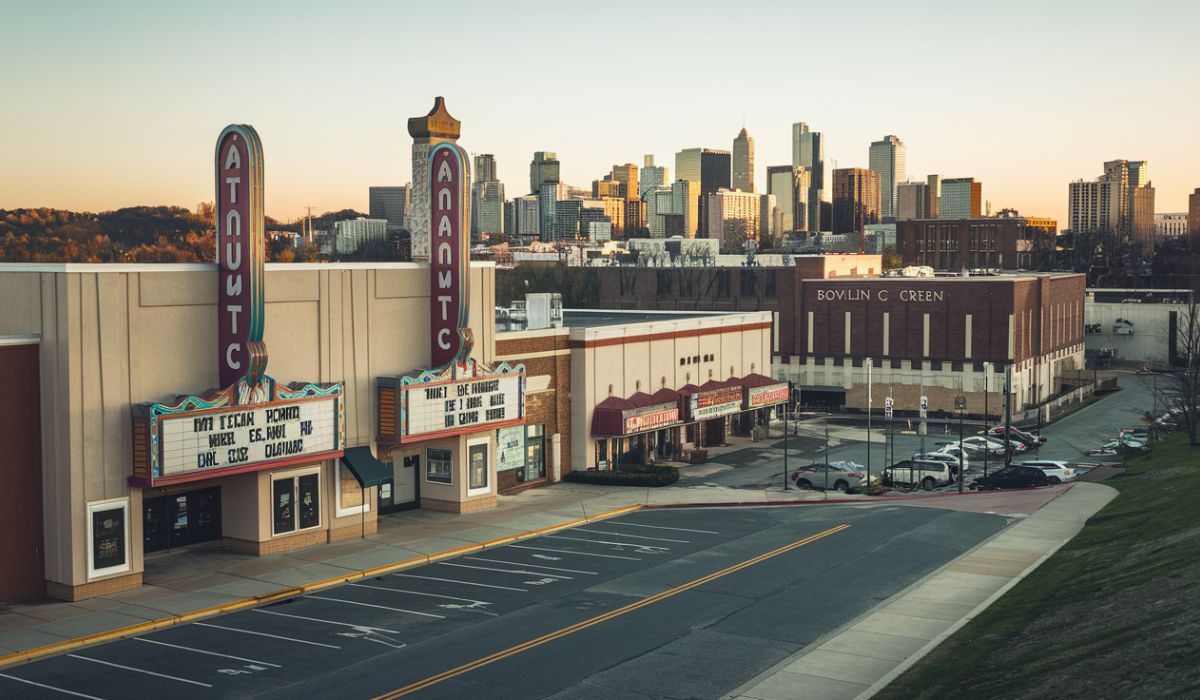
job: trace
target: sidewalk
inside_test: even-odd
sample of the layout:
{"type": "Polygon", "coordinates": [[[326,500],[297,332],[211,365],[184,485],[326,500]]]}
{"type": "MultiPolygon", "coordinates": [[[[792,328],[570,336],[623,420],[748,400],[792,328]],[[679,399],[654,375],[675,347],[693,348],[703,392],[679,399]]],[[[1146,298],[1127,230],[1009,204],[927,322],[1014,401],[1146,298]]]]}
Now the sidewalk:
{"type": "MultiPolygon", "coordinates": [[[[381,516],[377,534],[264,558],[232,552],[217,545],[147,557],[142,588],[75,602],[66,602],[49,599],[0,605],[0,667],[23,660],[3,656],[153,621],[159,621],[216,606],[234,604],[256,596],[283,595],[290,589],[359,573],[366,569],[403,563],[413,567],[428,562],[430,557],[500,539],[531,536],[538,531],[574,524],[622,508],[668,503],[763,503],[781,501],[823,500],[821,492],[751,490],[709,486],[682,486],[646,489],[562,483],[499,497],[497,509],[460,515],[427,510],[413,510],[381,516]]],[[[728,451],[743,448],[750,443],[729,445],[728,451]]]]}
{"type": "Polygon", "coordinates": [[[740,700],[863,700],[868,699],[981,612],[1076,535],[1084,523],[1117,495],[1116,490],[1101,484],[1076,483],[1043,507],[824,639],[818,641],[759,676],[728,696],[740,700]]]}

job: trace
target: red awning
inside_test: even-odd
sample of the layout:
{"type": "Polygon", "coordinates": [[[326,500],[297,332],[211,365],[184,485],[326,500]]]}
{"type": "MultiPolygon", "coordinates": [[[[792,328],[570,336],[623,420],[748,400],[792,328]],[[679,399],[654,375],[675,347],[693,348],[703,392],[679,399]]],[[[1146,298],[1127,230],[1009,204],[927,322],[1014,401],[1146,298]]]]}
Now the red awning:
{"type": "Polygon", "coordinates": [[[592,435],[620,435],[623,427],[623,417],[624,411],[636,408],[634,404],[622,398],[614,396],[610,396],[595,406],[592,423],[592,435]]]}

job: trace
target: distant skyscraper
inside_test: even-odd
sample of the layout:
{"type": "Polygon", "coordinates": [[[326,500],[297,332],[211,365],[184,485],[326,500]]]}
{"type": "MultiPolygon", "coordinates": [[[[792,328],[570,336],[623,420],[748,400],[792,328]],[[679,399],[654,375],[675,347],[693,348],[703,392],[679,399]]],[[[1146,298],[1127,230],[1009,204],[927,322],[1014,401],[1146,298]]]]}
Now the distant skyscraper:
{"type": "Polygon", "coordinates": [[[669,168],[662,166],[655,166],[654,161],[654,156],[649,154],[644,156],[644,163],[639,174],[638,196],[644,198],[647,192],[655,189],[659,187],[670,186],[669,173],[669,168]]]}
{"type": "Polygon", "coordinates": [[[1148,241],[1153,234],[1154,218],[1154,190],[1148,178],[1148,166],[1146,161],[1113,160],[1104,163],[1104,174],[1093,182],[1077,181],[1069,184],[1069,229],[1075,233],[1107,231],[1125,239],[1148,241]]]}
{"type": "Polygon", "coordinates": [[[927,218],[928,187],[925,182],[908,182],[897,183],[897,191],[895,203],[895,217],[897,221],[923,219],[927,218]]]}
{"type": "Polygon", "coordinates": [[[1189,234],[1195,236],[1200,236],[1200,188],[1196,188],[1193,193],[1189,195],[1188,218],[1188,224],[1189,234]]]}
{"type": "Polygon", "coordinates": [[[345,256],[353,253],[363,244],[373,240],[383,240],[387,238],[388,232],[388,223],[386,219],[379,219],[360,217],[334,222],[334,246],[333,251],[336,256],[345,256]]]}
{"type": "Polygon", "coordinates": [[[834,169],[833,174],[832,233],[863,233],[866,225],[880,222],[880,179],[879,174],[869,169],[857,168],[834,169]]]}
{"type": "Polygon", "coordinates": [[[810,174],[809,190],[807,198],[808,218],[809,216],[807,231],[822,231],[821,203],[825,200],[826,178],[823,137],[820,132],[812,132],[806,123],[801,122],[793,124],[792,143],[792,165],[803,166],[810,174]]]}
{"type": "Polygon", "coordinates": [[[407,228],[407,218],[411,205],[410,194],[412,189],[407,186],[378,186],[369,188],[369,216],[373,219],[387,219],[389,231],[396,231],[407,228]]]}
{"type": "Polygon", "coordinates": [[[721,249],[731,252],[741,252],[743,244],[748,240],[758,242],[761,232],[761,220],[763,199],[761,195],[722,188],[716,192],[704,194],[709,221],[705,228],[706,234],[702,237],[719,239],[721,249]]]}
{"type": "Polygon", "coordinates": [[[457,142],[461,132],[461,122],[450,115],[446,109],[443,97],[438,96],[432,109],[426,115],[408,119],[408,132],[413,139],[412,154],[412,179],[411,214],[409,221],[411,236],[411,256],[414,261],[428,261],[430,252],[430,205],[431,201],[429,171],[429,153],[436,144],[444,142],[457,142]]]}
{"type": "Polygon", "coordinates": [[[889,135],[880,140],[871,144],[869,151],[869,168],[880,175],[881,191],[881,215],[886,219],[893,219],[897,217],[895,204],[897,184],[906,180],[906,150],[902,141],[894,135],[889,135]]]}
{"type": "Polygon", "coordinates": [[[539,194],[544,183],[556,184],[560,182],[560,165],[555,152],[544,152],[535,152],[530,168],[530,193],[539,194]]]}
{"type": "Polygon", "coordinates": [[[731,183],[733,189],[751,193],[755,191],[754,184],[754,139],[748,135],[747,130],[743,127],[733,142],[732,159],[732,174],[731,183]]]}
{"type": "Polygon", "coordinates": [[[759,238],[760,244],[767,245],[767,240],[771,246],[778,245],[781,231],[781,220],[776,196],[768,193],[760,195],[759,238]]]}
{"type": "Polygon", "coordinates": [[[981,190],[983,185],[972,178],[941,179],[941,189],[938,218],[945,219],[960,219],[977,218],[981,216],[982,195],[981,190]]]}
{"type": "Polygon", "coordinates": [[[607,197],[624,198],[622,192],[622,183],[610,178],[612,176],[607,176],[603,179],[593,181],[592,190],[591,194],[593,198],[607,197]]]}
{"type": "Polygon", "coordinates": [[[540,235],[540,224],[538,195],[531,194],[516,198],[512,200],[513,209],[512,226],[507,229],[508,235],[540,235]]]}
{"type": "Polygon", "coordinates": [[[472,178],[473,182],[487,182],[497,180],[496,169],[496,162],[493,154],[481,154],[474,157],[474,169],[472,173],[472,178]]]}
{"type": "Polygon", "coordinates": [[[639,198],[638,187],[638,167],[631,163],[622,165],[614,165],[612,168],[611,179],[621,183],[621,195],[627,200],[631,200],[639,198]]]}
{"type": "Polygon", "coordinates": [[[767,166],[767,192],[776,197],[776,206],[780,214],[780,232],[808,231],[807,205],[809,186],[809,172],[802,166],[783,165],[779,166],[767,166]]]}
{"type": "Polygon", "coordinates": [[[539,222],[539,234],[542,241],[548,241],[555,240],[557,215],[557,206],[560,201],[566,200],[566,186],[561,183],[543,182],[537,196],[539,222]]]}
{"type": "Polygon", "coordinates": [[[941,186],[941,177],[937,174],[932,174],[927,176],[926,183],[926,194],[927,198],[925,210],[925,214],[926,218],[939,218],[940,212],[941,186]]]}
{"type": "Polygon", "coordinates": [[[667,222],[669,217],[675,213],[672,204],[672,188],[660,186],[644,193],[643,198],[646,204],[647,224],[652,238],[662,238],[666,237],[667,222]]]}
{"type": "Polygon", "coordinates": [[[472,173],[470,222],[473,241],[479,241],[484,234],[503,233],[504,186],[496,178],[496,162],[493,154],[481,154],[474,157],[474,169],[472,173]]]}
{"type": "Polygon", "coordinates": [[[731,155],[729,151],[700,148],[689,148],[676,153],[676,178],[694,183],[698,199],[697,216],[689,218],[689,222],[697,226],[696,232],[703,233],[707,224],[707,217],[705,212],[706,200],[704,195],[714,193],[721,189],[729,189],[731,184],[731,155]]]}
{"type": "MultiPolygon", "coordinates": [[[[678,216],[679,234],[687,238],[695,238],[699,227],[697,221],[699,214],[699,186],[696,182],[680,179],[671,184],[671,191],[672,213],[678,216]]],[[[673,229],[669,221],[666,226],[669,235],[673,235],[673,229]]]]}

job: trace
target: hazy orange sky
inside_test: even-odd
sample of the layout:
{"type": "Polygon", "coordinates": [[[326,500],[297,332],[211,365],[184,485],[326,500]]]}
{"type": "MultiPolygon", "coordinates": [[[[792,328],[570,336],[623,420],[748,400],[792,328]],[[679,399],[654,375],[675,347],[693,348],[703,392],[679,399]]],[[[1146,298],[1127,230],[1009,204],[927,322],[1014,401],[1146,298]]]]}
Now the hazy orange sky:
{"type": "Polygon", "coordinates": [[[1159,212],[1186,210],[1187,194],[1200,185],[1199,55],[1200,2],[1054,2],[779,2],[437,3],[327,3],[1,2],[6,57],[0,68],[5,99],[0,111],[0,208],[49,207],[96,211],[141,204],[195,205],[213,199],[212,153],[218,132],[229,122],[254,124],[265,142],[267,214],[286,221],[313,209],[367,208],[367,186],[407,183],[411,165],[406,118],[427,112],[437,94],[463,123],[462,145],[472,153],[495,153],[508,198],[526,193],[532,151],[557,150],[566,182],[586,187],[616,163],[635,162],[651,152],[674,172],[674,152],[696,146],[729,149],[743,121],[756,141],[756,180],[763,191],[765,166],[790,162],[790,124],[800,120],[825,133],[827,159],[841,167],[866,166],[869,142],[894,133],[907,144],[909,176],[976,177],[993,209],[1013,206],[1025,214],[1056,217],[1065,228],[1068,181],[1098,176],[1104,159],[1148,159],[1159,212]]]}

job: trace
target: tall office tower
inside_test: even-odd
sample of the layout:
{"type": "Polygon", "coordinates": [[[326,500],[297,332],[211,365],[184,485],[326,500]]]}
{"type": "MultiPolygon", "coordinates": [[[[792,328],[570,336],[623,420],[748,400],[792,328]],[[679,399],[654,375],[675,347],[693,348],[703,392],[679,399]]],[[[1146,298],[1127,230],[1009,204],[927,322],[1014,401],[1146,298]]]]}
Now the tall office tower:
{"type": "Polygon", "coordinates": [[[889,135],[880,140],[871,144],[869,151],[869,168],[880,175],[881,189],[881,216],[886,220],[892,220],[897,217],[895,204],[897,184],[906,180],[906,149],[902,141],[894,135],[889,135]]]}
{"type": "Polygon", "coordinates": [[[698,227],[688,235],[692,237],[696,232],[703,233],[707,224],[705,195],[713,193],[721,189],[729,189],[731,184],[731,155],[729,151],[701,148],[689,148],[676,153],[675,160],[677,179],[694,183],[696,189],[695,193],[698,199],[697,216],[689,218],[689,223],[698,227]]]}
{"type": "Polygon", "coordinates": [[[939,206],[938,218],[945,219],[958,219],[979,218],[981,214],[982,196],[981,191],[982,185],[971,178],[954,178],[941,180],[941,192],[939,206]]]}
{"type": "Polygon", "coordinates": [[[703,195],[709,220],[704,238],[715,238],[720,240],[720,248],[728,252],[737,253],[742,252],[744,243],[749,240],[758,242],[761,229],[760,220],[762,209],[762,196],[723,188],[715,192],[703,195]]]}
{"type": "Polygon", "coordinates": [[[621,183],[621,196],[628,200],[638,199],[640,196],[638,192],[638,170],[637,166],[631,163],[621,165],[614,165],[612,168],[611,179],[621,183]]]}
{"type": "Polygon", "coordinates": [[[810,173],[809,191],[807,196],[808,222],[807,231],[822,231],[822,208],[821,203],[825,201],[826,175],[823,135],[819,132],[812,132],[806,123],[801,122],[793,124],[792,137],[792,165],[805,167],[810,173]]]}
{"type": "Polygon", "coordinates": [[[623,198],[622,191],[622,183],[611,178],[611,176],[606,176],[603,180],[593,180],[591,196],[594,198],[611,197],[616,197],[623,198]]]}
{"type": "Polygon", "coordinates": [[[644,193],[643,198],[646,205],[646,214],[647,226],[650,232],[650,238],[666,238],[667,220],[674,212],[672,205],[672,187],[659,186],[644,193]]]}
{"type": "Polygon", "coordinates": [[[748,135],[747,130],[743,127],[733,142],[732,157],[732,174],[731,183],[733,189],[748,192],[754,192],[754,139],[748,135]]]}
{"type": "Polygon", "coordinates": [[[369,215],[371,219],[386,219],[388,223],[388,230],[393,232],[406,228],[408,213],[411,205],[410,198],[411,188],[407,186],[377,186],[369,188],[369,215]]]}
{"type": "Polygon", "coordinates": [[[514,227],[507,230],[510,235],[540,235],[540,223],[538,195],[531,194],[512,199],[514,212],[513,221],[514,227]]]}
{"type": "Polygon", "coordinates": [[[487,234],[498,234],[504,232],[503,220],[504,204],[505,200],[503,183],[496,180],[473,183],[472,190],[472,241],[479,241],[487,234]]]}
{"type": "Polygon", "coordinates": [[[655,166],[654,161],[654,156],[648,154],[644,156],[644,164],[640,171],[639,176],[638,196],[644,198],[647,192],[663,186],[670,187],[669,170],[666,166],[655,166]]]}
{"type": "Polygon", "coordinates": [[[539,194],[544,183],[558,184],[561,180],[560,173],[560,165],[555,152],[540,151],[535,153],[530,166],[530,193],[539,194]]]}
{"type": "Polygon", "coordinates": [[[537,194],[539,221],[539,232],[542,241],[555,240],[557,213],[557,206],[559,202],[567,200],[567,187],[562,183],[542,182],[540,190],[537,194]]]}
{"type": "MultiPolygon", "coordinates": [[[[699,227],[697,220],[699,213],[698,201],[700,196],[699,184],[689,180],[680,179],[671,184],[672,196],[672,213],[679,216],[680,234],[686,238],[695,238],[699,227]]],[[[670,232],[671,228],[669,221],[667,226],[670,232]]],[[[667,235],[675,235],[669,232],[667,235]]]]}
{"type": "Polygon", "coordinates": [[[939,218],[940,211],[941,191],[941,176],[937,174],[932,174],[927,176],[926,183],[926,193],[927,199],[925,209],[925,218],[939,218]]]}
{"type": "Polygon", "coordinates": [[[640,199],[633,199],[625,201],[625,228],[626,232],[645,227],[645,203],[640,199]]]}
{"type": "Polygon", "coordinates": [[[335,255],[341,256],[354,253],[361,245],[373,240],[385,240],[388,235],[388,223],[386,219],[377,219],[361,217],[338,221],[333,223],[333,251],[335,255]]]}
{"type": "Polygon", "coordinates": [[[879,174],[869,169],[856,168],[833,169],[832,233],[863,233],[865,225],[879,223],[881,194],[879,174]]]}
{"type": "Polygon", "coordinates": [[[759,195],[760,206],[759,225],[759,242],[769,241],[772,246],[778,245],[781,232],[781,219],[776,196],[770,193],[759,195]]]}
{"type": "Polygon", "coordinates": [[[412,178],[411,215],[408,220],[411,233],[411,256],[414,261],[428,261],[430,252],[430,198],[429,153],[436,144],[444,142],[457,142],[461,132],[461,122],[450,115],[446,109],[443,97],[438,96],[432,109],[424,116],[409,118],[408,131],[413,140],[412,153],[412,178]]]}
{"type": "Polygon", "coordinates": [[[1190,235],[1195,236],[1200,236],[1200,188],[1196,188],[1193,193],[1189,195],[1188,202],[1189,202],[1188,211],[1188,230],[1190,235]]]}
{"type": "Polygon", "coordinates": [[[895,217],[897,221],[913,220],[930,218],[927,213],[928,199],[928,183],[917,181],[899,182],[897,186],[895,217]]]}
{"type": "Polygon", "coordinates": [[[1125,240],[1149,241],[1153,235],[1154,191],[1148,176],[1148,166],[1146,161],[1113,160],[1104,163],[1104,174],[1092,182],[1078,181],[1069,184],[1069,225],[1072,232],[1078,233],[1108,231],[1125,240]]]}
{"type": "Polygon", "coordinates": [[[474,172],[472,173],[474,182],[488,182],[497,180],[496,169],[496,162],[493,154],[481,154],[474,157],[474,172]]]}
{"type": "Polygon", "coordinates": [[[802,166],[784,165],[780,166],[767,166],[767,191],[776,197],[778,210],[780,215],[780,232],[808,231],[807,200],[810,180],[808,170],[802,166]]]}
{"type": "Polygon", "coordinates": [[[611,232],[619,234],[625,231],[626,219],[626,209],[628,202],[624,199],[620,197],[610,196],[593,197],[594,200],[601,202],[605,213],[612,225],[611,232]]]}

